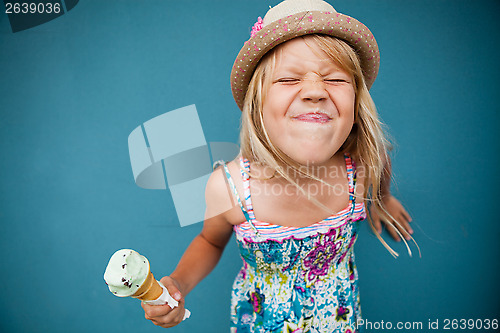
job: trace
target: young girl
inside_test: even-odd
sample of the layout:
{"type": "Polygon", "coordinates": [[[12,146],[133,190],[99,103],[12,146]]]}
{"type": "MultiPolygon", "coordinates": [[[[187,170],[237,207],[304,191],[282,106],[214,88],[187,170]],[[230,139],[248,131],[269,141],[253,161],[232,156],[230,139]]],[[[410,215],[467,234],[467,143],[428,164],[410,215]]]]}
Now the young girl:
{"type": "Polygon", "coordinates": [[[187,249],[174,272],[161,280],[181,305],[177,308],[142,305],[148,319],[163,327],[175,326],[183,319],[184,298],[215,266],[234,230],[244,265],[234,281],[231,305],[231,332],[358,332],[357,322],[361,317],[353,245],[357,237],[358,222],[366,218],[366,202],[371,201],[373,228],[381,232],[381,219],[395,223],[389,229],[394,237],[411,238],[410,218],[401,205],[389,192],[390,170],[386,141],[373,103],[368,90],[377,75],[379,63],[378,47],[370,31],[357,20],[338,13],[328,3],[318,0],[286,0],[270,10],[253,28],[251,38],[245,43],[234,64],[231,76],[233,95],[242,112],[241,155],[233,161],[215,170],[208,183],[206,191],[207,211],[203,229],[187,249]]]}

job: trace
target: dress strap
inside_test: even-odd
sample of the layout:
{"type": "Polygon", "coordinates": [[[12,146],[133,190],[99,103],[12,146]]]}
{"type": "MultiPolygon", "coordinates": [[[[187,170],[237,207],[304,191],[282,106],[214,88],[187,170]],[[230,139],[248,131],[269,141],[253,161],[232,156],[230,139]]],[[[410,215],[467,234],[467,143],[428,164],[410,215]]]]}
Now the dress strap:
{"type": "Polygon", "coordinates": [[[349,154],[345,153],[344,156],[346,164],[347,173],[349,185],[349,199],[351,211],[350,215],[352,216],[354,213],[356,200],[355,199],[356,172],[355,164],[354,162],[349,154]]]}
{"type": "Polygon", "coordinates": [[[255,226],[253,222],[255,221],[255,216],[252,203],[250,189],[250,164],[249,160],[240,156],[240,167],[243,184],[244,190],[245,202],[247,213],[246,217],[248,222],[253,230],[257,236],[261,236],[258,230],[255,226]]]}
{"type": "Polygon", "coordinates": [[[222,163],[224,169],[227,181],[233,193],[237,200],[241,210],[245,216],[246,220],[249,220],[248,212],[242,203],[239,195],[226,163],[222,163]]]}

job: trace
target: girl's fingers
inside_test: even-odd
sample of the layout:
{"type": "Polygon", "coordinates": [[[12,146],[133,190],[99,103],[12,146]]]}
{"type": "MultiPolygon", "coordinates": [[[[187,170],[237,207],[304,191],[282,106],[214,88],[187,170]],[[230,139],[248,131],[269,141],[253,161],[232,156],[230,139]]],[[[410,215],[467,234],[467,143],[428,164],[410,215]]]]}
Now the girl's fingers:
{"type": "Polygon", "coordinates": [[[166,328],[173,327],[181,323],[183,318],[184,310],[185,312],[184,308],[176,307],[169,314],[162,318],[157,320],[156,321],[155,325],[160,326],[166,328]]]}
{"type": "Polygon", "coordinates": [[[387,230],[390,235],[394,240],[399,241],[400,241],[400,238],[395,228],[397,228],[397,225],[395,225],[392,223],[386,223],[387,230]]]}
{"type": "Polygon", "coordinates": [[[180,301],[182,297],[182,295],[181,293],[175,284],[173,279],[169,277],[166,277],[161,280],[162,284],[166,287],[169,293],[175,300],[180,301]]]}
{"type": "Polygon", "coordinates": [[[398,228],[400,232],[406,240],[410,240],[411,238],[409,231],[407,229],[408,227],[403,225],[406,224],[407,226],[407,222],[405,222],[398,228]]]}
{"type": "Polygon", "coordinates": [[[167,305],[149,305],[142,302],[141,301],[141,306],[142,306],[145,312],[145,318],[149,320],[155,320],[156,318],[160,318],[170,313],[173,310],[167,305]]]}
{"type": "Polygon", "coordinates": [[[414,231],[413,230],[410,225],[410,224],[408,223],[412,221],[407,221],[405,227],[407,232],[411,235],[412,235],[414,231]]]}
{"type": "Polygon", "coordinates": [[[411,217],[407,211],[402,207],[401,208],[401,212],[404,217],[406,220],[406,221],[410,222],[412,221],[411,217]]]}
{"type": "Polygon", "coordinates": [[[372,219],[373,221],[373,225],[376,231],[376,232],[380,234],[382,231],[381,220],[378,218],[374,218],[372,219]]]}
{"type": "Polygon", "coordinates": [[[397,223],[393,221],[389,222],[384,221],[386,225],[388,233],[389,233],[394,240],[399,241],[401,240],[400,234],[406,239],[408,239],[408,234],[405,229],[404,225],[407,224],[407,223],[401,215],[397,215],[392,217],[397,221],[397,223]]]}
{"type": "Polygon", "coordinates": [[[372,209],[371,213],[371,217],[373,225],[374,229],[375,227],[376,232],[380,234],[382,231],[381,221],[377,213],[372,209]]]}
{"type": "Polygon", "coordinates": [[[403,228],[404,226],[405,231],[409,233],[409,234],[413,234],[413,230],[410,225],[411,220],[412,220],[410,216],[404,208],[401,208],[401,218],[397,220],[402,224],[403,228]]]}
{"type": "Polygon", "coordinates": [[[184,308],[177,307],[172,309],[167,305],[155,306],[144,304],[142,305],[145,311],[145,318],[153,322],[156,326],[160,326],[166,328],[175,326],[182,322],[184,312],[184,308]]]}
{"type": "Polygon", "coordinates": [[[162,284],[166,287],[170,295],[179,302],[179,307],[176,307],[172,310],[169,305],[149,305],[141,302],[141,305],[145,312],[145,318],[152,321],[153,324],[166,328],[169,328],[177,325],[182,322],[185,310],[184,309],[184,300],[175,280],[169,276],[165,276],[160,280],[162,284]]]}
{"type": "Polygon", "coordinates": [[[396,220],[398,221],[398,225],[396,226],[400,232],[406,240],[410,240],[409,226],[408,222],[404,216],[402,215],[400,215],[396,220]]]}

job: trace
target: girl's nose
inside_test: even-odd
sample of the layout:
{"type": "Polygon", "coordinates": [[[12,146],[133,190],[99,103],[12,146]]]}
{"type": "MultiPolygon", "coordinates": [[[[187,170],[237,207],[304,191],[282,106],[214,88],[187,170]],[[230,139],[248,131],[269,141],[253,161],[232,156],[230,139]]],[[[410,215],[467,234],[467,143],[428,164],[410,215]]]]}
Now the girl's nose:
{"type": "Polygon", "coordinates": [[[324,100],[328,98],[328,93],[325,88],[324,83],[320,80],[313,80],[309,79],[303,81],[303,85],[300,94],[300,96],[303,101],[307,101],[316,103],[324,100]]]}

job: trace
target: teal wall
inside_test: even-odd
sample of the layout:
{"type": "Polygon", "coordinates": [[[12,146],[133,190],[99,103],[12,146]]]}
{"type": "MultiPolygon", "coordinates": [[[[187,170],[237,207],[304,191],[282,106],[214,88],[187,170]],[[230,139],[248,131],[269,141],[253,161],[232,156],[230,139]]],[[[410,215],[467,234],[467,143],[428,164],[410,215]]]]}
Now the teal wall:
{"type": "MultiPolygon", "coordinates": [[[[108,258],[119,248],[133,248],[149,257],[156,277],[170,274],[191,239],[200,231],[201,224],[180,228],[169,191],[143,190],[134,184],[126,142],[130,132],[144,121],[179,107],[196,104],[207,141],[237,142],[240,114],[230,94],[229,77],[231,65],[255,20],[278,1],[194,1],[127,0],[113,1],[81,0],[72,10],[50,22],[13,34],[6,14],[0,12],[0,238],[2,290],[0,298],[0,332],[149,332],[162,331],[144,319],[138,300],[113,298],[102,278],[108,258]]],[[[381,50],[381,70],[372,90],[373,99],[397,144],[393,153],[395,178],[394,191],[414,218],[415,237],[422,251],[422,258],[408,256],[403,245],[384,238],[402,255],[394,260],[364,225],[356,247],[364,319],[374,322],[422,321],[426,327],[428,320],[499,318],[500,236],[496,189],[500,186],[498,129],[500,124],[499,87],[500,2],[494,0],[352,1],[332,1],[337,10],[355,17],[366,24],[376,36],[381,50]]],[[[169,332],[227,332],[231,283],[241,263],[233,239],[216,270],[186,298],[193,317],[169,332]]]]}

